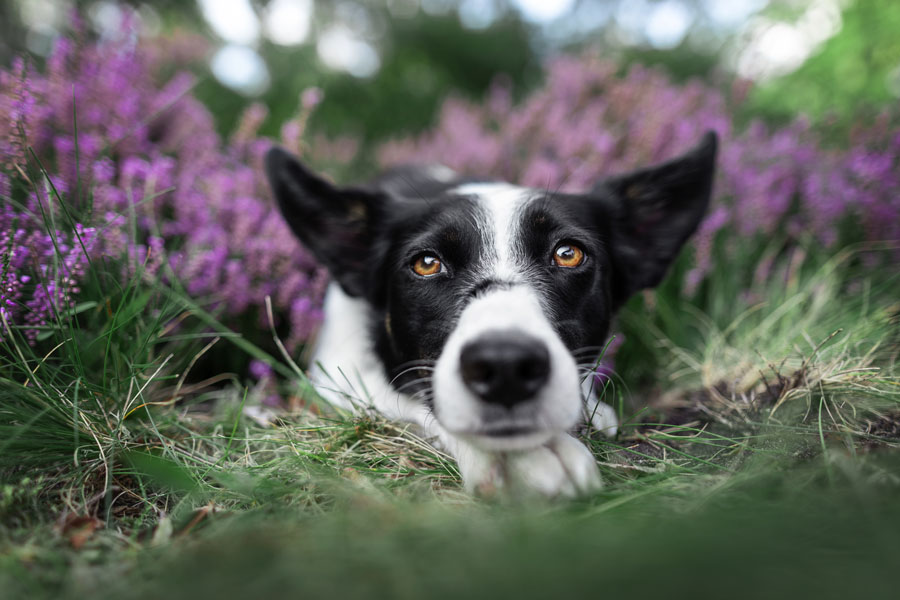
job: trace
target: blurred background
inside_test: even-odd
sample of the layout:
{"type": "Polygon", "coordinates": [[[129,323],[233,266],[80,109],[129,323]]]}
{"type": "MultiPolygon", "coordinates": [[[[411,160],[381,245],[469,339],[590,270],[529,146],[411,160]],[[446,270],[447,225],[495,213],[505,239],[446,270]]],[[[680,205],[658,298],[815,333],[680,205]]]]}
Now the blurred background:
{"type": "Polygon", "coordinates": [[[780,123],[799,112],[834,122],[897,102],[900,91],[900,3],[893,0],[385,0],[167,0],[151,1],[7,0],[0,5],[0,62],[6,65],[15,52],[24,48],[38,57],[49,55],[54,39],[65,31],[76,8],[99,37],[114,36],[120,27],[124,7],[136,8],[142,36],[202,35],[206,43],[196,95],[211,108],[221,132],[230,132],[243,109],[253,100],[261,100],[271,111],[261,133],[275,135],[281,123],[296,112],[300,92],[314,85],[329,99],[317,110],[310,125],[313,132],[353,135],[368,148],[387,137],[413,133],[432,125],[441,99],[451,91],[478,99],[498,74],[506,78],[518,98],[540,83],[542,61],[555,54],[595,46],[624,68],[635,62],[658,65],[677,81],[696,76],[722,86],[741,80],[752,83],[743,111],[780,123]]]}
{"type": "MultiPolygon", "coordinates": [[[[494,176],[528,185],[567,181],[572,188],[587,189],[597,177],[673,156],[711,127],[724,136],[715,213],[709,215],[696,240],[696,267],[682,261],[660,294],[680,303],[673,316],[697,306],[723,327],[763,296],[760,285],[772,278],[772,291],[782,288],[772,264],[790,264],[792,248],[805,245],[820,262],[848,243],[895,239],[898,214],[895,159],[900,144],[892,126],[900,92],[900,2],[889,0],[155,0],[6,0],[0,4],[0,65],[25,52],[36,71],[54,72],[51,56],[61,37],[113,51],[104,58],[69,58],[71,74],[52,75],[42,102],[54,106],[56,123],[34,124],[49,135],[61,156],[73,149],[72,107],[63,101],[76,84],[97,95],[76,100],[80,126],[108,139],[114,113],[125,128],[157,109],[151,97],[162,82],[181,86],[180,71],[191,70],[189,94],[206,108],[170,123],[177,139],[217,134],[226,144],[216,176],[228,180],[242,166],[255,178],[260,149],[276,138],[338,181],[359,181],[384,163],[434,160],[471,174],[494,176]],[[747,240],[737,248],[721,231],[736,231],[747,240]],[[705,287],[702,282],[719,262],[725,264],[705,287]],[[291,132],[302,132],[304,141],[292,147],[291,132]],[[129,63],[128,53],[136,47],[140,61],[129,63]],[[261,136],[262,146],[244,145],[248,139],[261,136]],[[100,115],[92,126],[85,121],[91,111],[100,115]]],[[[265,189],[237,193],[231,183],[221,189],[201,189],[184,207],[196,201],[215,234],[197,234],[197,226],[169,238],[168,244],[201,264],[228,243],[235,247],[229,263],[199,269],[225,278],[202,289],[212,297],[237,297],[228,313],[250,320],[229,325],[253,330],[264,296],[276,294],[275,314],[290,312],[292,349],[305,340],[318,320],[320,284],[289,293],[265,267],[250,278],[259,283],[247,304],[246,283],[228,283],[228,273],[246,273],[251,260],[240,250],[257,242],[252,236],[237,243],[230,218],[217,218],[206,204],[230,206],[256,196],[260,215],[268,213],[265,189]]],[[[647,319],[666,314],[650,305],[621,319],[626,344],[617,354],[617,370],[629,381],[655,381],[654,336],[641,339],[647,319]]],[[[196,180],[197,151],[178,145],[178,169],[196,180]]],[[[209,354],[209,363],[245,373],[247,357],[209,354]]],[[[680,344],[689,344],[681,318],[659,327],[680,344]]],[[[147,136],[147,155],[158,160],[158,131],[147,136]]],[[[277,255],[293,256],[294,241],[288,235],[277,255]]],[[[311,282],[322,282],[324,275],[304,262],[311,282]]],[[[181,273],[197,285],[190,293],[201,296],[200,277],[181,273]]],[[[182,214],[167,226],[177,229],[190,219],[182,214]]],[[[176,187],[187,194],[193,183],[176,187]]]]}
{"type": "Polygon", "coordinates": [[[513,580],[529,598],[616,589],[644,597],[652,584],[667,596],[834,597],[896,593],[900,423],[900,0],[0,0],[0,318],[12,326],[0,341],[0,598],[83,598],[228,596],[249,584],[278,596],[296,588],[305,598],[372,597],[420,598],[436,587],[449,597],[497,596],[513,580]],[[677,155],[713,128],[722,141],[711,211],[661,287],[629,300],[597,375],[602,394],[624,417],[617,440],[585,436],[609,486],[584,504],[531,514],[467,504],[454,464],[391,423],[323,414],[293,365],[318,327],[327,274],[299,245],[274,207],[260,162],[275,139],[338,181],[359,181],[381,161],[439,161],[459,170],[552,189],[589,189],[604,173],[618,173],[677,155]],[[433,494],[452,501],[432,509],[410,502],[433,494]]]}

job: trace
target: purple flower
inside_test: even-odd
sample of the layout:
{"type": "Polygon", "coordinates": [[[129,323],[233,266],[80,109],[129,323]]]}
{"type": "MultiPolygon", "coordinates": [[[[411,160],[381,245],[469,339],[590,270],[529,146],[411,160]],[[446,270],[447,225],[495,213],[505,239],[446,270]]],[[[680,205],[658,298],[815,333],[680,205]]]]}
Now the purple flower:
{"type": "MultiPolygon", "coordinates": [[[[227,143],[216,132],[211,114],[191,93],[195,78],[185,71],[162,81],[159,73],[203,55],[195,39],[150,45],[137,43],[126,22],[122,36],[91,45],[60,38],[44,69],[38,70],[18,58],[10,71],[0,71],[0,193],[4,198],[0,219],[0,242],[5,258],[0,264],[0,302],[11,325],[25,326],[27,339],[34,341],[40,330],[71,309],[91,258],[122,259],[124,279],[140,275],[149,281],[175,274],[195,298],[220,311],[223,319],[264,313],[265,297],[272,296],[277,319],[287,324],[286,342],[293,348],[304,343],[320,321],[325,272],[296,241],[276,210],[261,171],[262,156],[272,143],[257,136],[267,112],[263,106],[251,105],[227,143]],[[29,167],[28,147],[37,154],[66,205],[86,221],[70,231],[62,228],[65,219],[54,220],[61,229],[51,232],[39,215],[48,211],[61,215],[60,198],[28,195],[29,185],[12,185],[29,167]],[[15,192],[21,211],[4,199],[15,192]],[[90,215],[84,210],[89,199],[94,209],[90,215]],[[77,116],[77,138],[72,114],[77,116]]],[[[315,158],[348,161],[356,151],[355,144],[337,140],[314,145],[315,158]]],[[[303,95],[301,113],[290,133],[298,147],[309,110],[321,99],[321,92],[311,88],[303,95]]]]}
{"type": "Polygon", "coordinates": [[[271,376],[273,371],[270,365],[260,360],[255,359],[250,362],[249,371],[251,376],[258,380],[262,380],[271,376]]]}
{"type": "Polygon", "coordinates": [[[301,94],[301,107],[306,110],[311,110],[323,101],[324,95],[321,89],[317,87],[310,87],[303,90],[301,94]]]}

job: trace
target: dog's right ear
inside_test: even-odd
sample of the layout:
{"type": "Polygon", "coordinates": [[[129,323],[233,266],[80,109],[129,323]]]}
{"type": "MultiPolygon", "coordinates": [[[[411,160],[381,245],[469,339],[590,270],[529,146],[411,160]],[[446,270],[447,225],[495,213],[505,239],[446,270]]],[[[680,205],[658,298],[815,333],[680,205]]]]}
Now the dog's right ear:
{"type": "Polygon", "coordinates": [[[284,149],[274,146],[265,156],[265,170],[279,207],[288,225],[319,262],[325,266],[349,296],[361,296],[365,294],[367,280],[372,271],[371,262],[373,239],[373,223],[384,209],[387,199],[377,192],[356,188],[339,188],[310,171],[284,149]]]}

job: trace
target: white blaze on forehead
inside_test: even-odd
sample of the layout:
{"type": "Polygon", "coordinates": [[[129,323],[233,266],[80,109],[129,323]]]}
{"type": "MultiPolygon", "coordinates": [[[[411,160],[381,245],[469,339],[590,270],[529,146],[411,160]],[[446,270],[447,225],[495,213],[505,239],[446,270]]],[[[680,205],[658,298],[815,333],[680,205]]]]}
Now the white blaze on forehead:
{"type": "Polygon", "coordinates": [[[458,177],[457,173],[452,169],[443,165],[437,164],[430,165],[425,168],[426,175],[439,182],[448,182],[458,177]]]}
{"type": "Polygon", "coordinates": [[[475,197],[484,210],[487,221],[481,225],[487,230],[492,241],[496,262],[490,269],[492,277],[503,281],[520,282],[521,276],[521,268],[517,268],[514,252],[518,218],[521,207],[533,196],[533,190],[504,183],[474,183],[463,185],[452,191],[457,194],[475,197]]]}

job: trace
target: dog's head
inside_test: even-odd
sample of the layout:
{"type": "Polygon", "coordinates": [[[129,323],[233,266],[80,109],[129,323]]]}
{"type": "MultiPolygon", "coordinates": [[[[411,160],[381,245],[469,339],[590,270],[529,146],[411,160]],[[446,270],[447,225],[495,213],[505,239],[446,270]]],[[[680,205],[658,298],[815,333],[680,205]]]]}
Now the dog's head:
{"type": "Polygon", "coordinates": [[[571,195],[496,183],[467,183],[425,170],[397,171],[365,187],[337,187],[312,173],[282,149],[271,150],[265,164],[277,201],[290,227],[348,294],[365,300],[371,306],[371,341],[394,387],[428,404],[445,430],[487,448],[508,449],[533,445],[575,425],[581,411],[583,366],[594,362],[607,336],[612,315],[633,292],[657,285],[706,210],[713,180],[717,138],[710,132],[695,149],[668,163],[605,180],[585,194],[571,195]]]}

